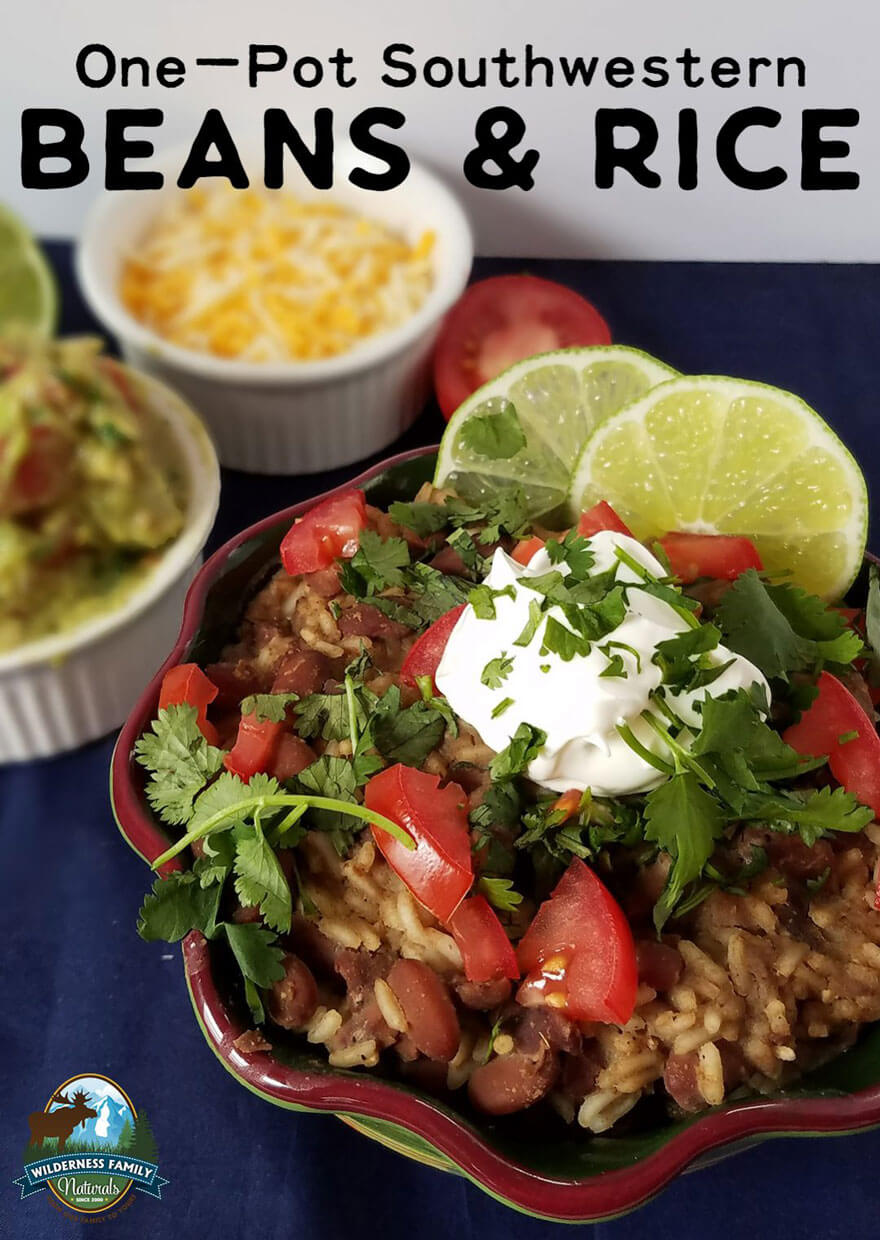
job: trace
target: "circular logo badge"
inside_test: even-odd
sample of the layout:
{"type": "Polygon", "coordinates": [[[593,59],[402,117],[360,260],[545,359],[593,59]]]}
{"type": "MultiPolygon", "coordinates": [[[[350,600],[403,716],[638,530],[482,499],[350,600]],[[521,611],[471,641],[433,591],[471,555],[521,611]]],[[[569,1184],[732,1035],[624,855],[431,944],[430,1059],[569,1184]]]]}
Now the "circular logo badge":
{"type": "Polygon", "coordinates": [[[115,1207],[132,1186],[132,1178],[114,1169],[127,1168],[127,1160],[138,1158],[154,1161],[156,1156],[155,1143],[145,1116],[142,1121],[123,1088],[104,1075],[92,1074],[73,1077],[63,1083],[51,1096],[42,1112],[33,1112],[29,1118],[30,1133],[29,1156],[38,1158],[53,1155],[61,1174],[46,1177],[47,1186],[61,1202],[79,1213],[97,1214],[115,1207]]]}

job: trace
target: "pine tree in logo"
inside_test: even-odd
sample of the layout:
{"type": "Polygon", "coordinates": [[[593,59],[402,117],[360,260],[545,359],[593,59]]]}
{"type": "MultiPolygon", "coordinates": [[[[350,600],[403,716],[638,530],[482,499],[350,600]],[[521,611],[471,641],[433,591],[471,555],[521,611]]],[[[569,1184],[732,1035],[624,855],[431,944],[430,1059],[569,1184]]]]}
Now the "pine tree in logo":
{"type": "Polygon", "coordinates": [[[147,1162],[158,1162],[158,1151],[150,1123],[145,1112],[141,1109],[136,1118],[132,1141],[128,1152],[147,1162]]]}
{"type": "Polygon", "coordinates": [[[127,1118],[120,1132],[115,1147],[117,1152],[121,1153],[125,1153],[130,1151],[134,1136],[134,1131],[130,1121],[127,1118]]]}

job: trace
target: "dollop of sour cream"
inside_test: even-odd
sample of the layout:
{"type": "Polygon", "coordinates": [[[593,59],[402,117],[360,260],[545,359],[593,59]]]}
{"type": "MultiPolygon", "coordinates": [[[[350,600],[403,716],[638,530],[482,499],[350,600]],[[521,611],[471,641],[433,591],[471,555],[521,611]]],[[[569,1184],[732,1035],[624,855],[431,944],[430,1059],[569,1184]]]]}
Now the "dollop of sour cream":
{"type": "MultiPolygon", "coordinates": [[[[529,586],[530,580],[555,569],[566,574],[566,564],[553,565],[545,549],[538,550],[525,568],[498,548],[484,583],[494,590],[511,590],[494,598],[495,618],[482,620],[469,604],[452,632],[435,675],[436,685],[460,717],[474,727],[489,746],[499,752],[508,745],[520,724],[527,723],[546,732],[546,742],[527,768],[528,777],[554,791],[590,788],[595,795],[614,796],[647,791],[663,782],[665,775],[639,755],[617,729],[625,724],[639,743],[661,758],[671,759],[667,744],[641,715],[648,709],[666,724],[654,698],[661,696],[687,728],[677,739],[686,746],[701,725],[697,702],[733,690],[760,686],[769,702],[769,687],[762,673],[749,661],[719,644],[707,657],[713,666],[730,665],[709,685],[682,693],[662,684],[663,671],[653,659],[659,643],[688,630],[688,623],[673,606],[639,588],[646,580],[617,554],[617,549],[656,579],[666,575],[663,566],[641,543],[617,532],[602,531],[588,540],[594,559],[591,576],[616,567],[616,582],[625,586],[625,617],[617,627],[590,647],[589,653],[564,660],[559,654],[542,650],[543,618],[530,642],[516,646],[529,620],[530,602],[544,597],[529,586]],[[483,677],[488,662],[504,658],[504,679],[483,677]],[[623,675],[603,676],[613,656],[620,656],[623,675]]],[[[570,628],[560,607],[552,605],[543,613],[570,628]]]]}

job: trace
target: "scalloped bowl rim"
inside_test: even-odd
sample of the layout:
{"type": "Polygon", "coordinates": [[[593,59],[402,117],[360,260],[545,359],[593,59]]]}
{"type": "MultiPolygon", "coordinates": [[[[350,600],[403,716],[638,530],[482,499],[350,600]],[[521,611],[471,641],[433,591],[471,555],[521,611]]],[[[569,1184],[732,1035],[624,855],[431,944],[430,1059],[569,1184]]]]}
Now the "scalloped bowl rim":
{"type": "MultiPolygon", "coordinates": [[[[603,1171],[584,1179],[558,1178],[533,1170],[498,1152],[468,1123],[430,1099],[405,1092],[380,1077],[299,1070],[280,1062],[265,1050],[245,1056],[233,1044],[245,1027],[224,1003],[212,974],[206,940],[193,930],[182,944],[187,987],[203,1034],[224,1067],[250,1091],[284,1108],[349,1114],[389,1122],[428,1142],[485,1192],[524,1212],[556,1221],[579,1222],[603,1220],[641,1206],[702,1155],[743,1141],[778,1136],[846,1134],[880,1124],[880,1082],[851,1094],[809,1098],[754,1098],[708,1112],[671,1137],[663,1146],[626,1167],[603,1171]]],[[[222,545],[201,568],[188,592],[178,641],[122,728],[110,763],[111,801],[119,830],[130,846],[148,863],[167,847],[167,838],[156,821],[143,809],[130,755],[135,740],[155,713],[162,674],[184,653],[201,626],[206,598],[218,572],[237,548],[269,529],[299,515],[327,496],[364,484],[393,467],[437,451],[433,446],[412,450],[384,460],[340,486],[261,519],[222,545]]],[[[177,858],[162,868],[163,874],[182,867],[177,858]]],[[[865,559],[880,564],[869,552],[865,559]]]]}

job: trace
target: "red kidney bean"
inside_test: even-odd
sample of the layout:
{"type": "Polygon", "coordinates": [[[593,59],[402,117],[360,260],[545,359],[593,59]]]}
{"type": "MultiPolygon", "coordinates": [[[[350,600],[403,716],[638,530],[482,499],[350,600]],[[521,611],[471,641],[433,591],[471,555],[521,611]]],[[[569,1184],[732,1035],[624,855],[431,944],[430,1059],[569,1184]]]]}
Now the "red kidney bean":
{"type": "Polygon", "coordinates": [[[421,961],[400,958],[392,967],[387,977],[387,982],[401,1006],[409,1027],[409,1033],[418,1050],[428,1058],[449,1062],[455,1055],[459,1046],[460,1032],[458,1017],[444,982],[428,965],[421,961]]]}
{"type": "Polygon", "coordinates": [[[467,569],[458,551],[453,547],[446,545],[430,560],[430,566],[447,575],[462,576],[467,576],[467,569]]]}
{"type": "Polygon", "coordinates": [[[347,636],[353,635],[371,638],[401,637],[411,631],[407,627],[389,618],[376,608],[368,604],[359,604],[351,608],[342,611],[337,622],[341,633],[347,636]]]}
{"type": "Polygon", "coordinates": [[[279,662],[272,685],[272,692],[294,692],[302,697],[318,691],[329,671],[329,661],[325,655],[313,650],[293,647],[279,662]]]}
{"type": "Polygon", "coordinates": [[[324,598],[331,598],[340,592],[339,571],[336,565],[326,569],[318,570],[303,576],[303,580],[315,593],[324,598]]]}
{"type": "Polygon", "coordinates": [[[580,1054],[563,1056],[561,1076],[558,1088],[564,1094],[577,1103],[581,1102],[595,1087],[602,1066],[598,1047],[593,1043],[587,1045],[580,1054]]]}
{"type": "Polygon", "coordinates": [[[477,1108],[491,1115],[505,1115],[527,1108],[545,1097],[553,1085],[558,1074],[559,1064],[557,1055],[546,1049],[537,1059],[517,1051],[490,1059],[488,1063],[477,1068],[471,1076],[468,1087],[470,1099],[477,1108]]]}
{"type": "Polygon", "coordinates": [[[492,1010],[508,1000],[513,986],[508,978],[500,978],[485,982],[473,982],[463,979],[456,981],[454,987],[461,1004],[473,1010],[484,1011],[492,1010]]]}
{"type": "Polygon", "coordinates": [[[639,981],[659,992],[666,992],[677,983],[683,970],[683,960],[677,949],[669,944],[649,939],[636,942],[636,954],[639,981]]]}
{"type": "Polygon", "coordinates": [[[277,1024],[285,1028],[294,1029],[303,1027],[313,1015],[317,1005],[317,988],[313,975],[304,962],[288,952],[284,957],[283,964],[285,971],[284,977],[273,984],[267,995],[266,1005],[269,1016],[277,1024]]]}
{"type": "Polygon", "coordinates": [[[242,698],[261,691],[263,687],[262,677],[246,661],[240,660],[233,664],[224,662],[208,665],[205,669],[205,673],[219,691],[214,705],[221,708],[237,707],[242,698]]]}
{"type": "Polygon", "coordinates": [[[770,863],[785,875],[792,878],[803,880],[820,876],[833,863],[834,855],[830,841],[823,839],[817,841],[812,847],[808,847],[800,837],[779,835],[767,841],[767,849],[770,863]]]}
{"type": "Polygon", "coordinates": [[[239,904],[234,910],[232,914],[232,920],[237,924],[248,924],[262,921],[262,916],[259,905],[243,905],[239,904]]]}
{"type": "Polygon", "coordinates": [[[697,1082],[697,1072],[698,1056],[695,1051],[683,1055],[671,1054],[667,1058],[663,1073],[665,1086],[668,1092],[683,1111],[692,1113],[704,1109],[707,1105],[699,1090],[697,1082]]]}

